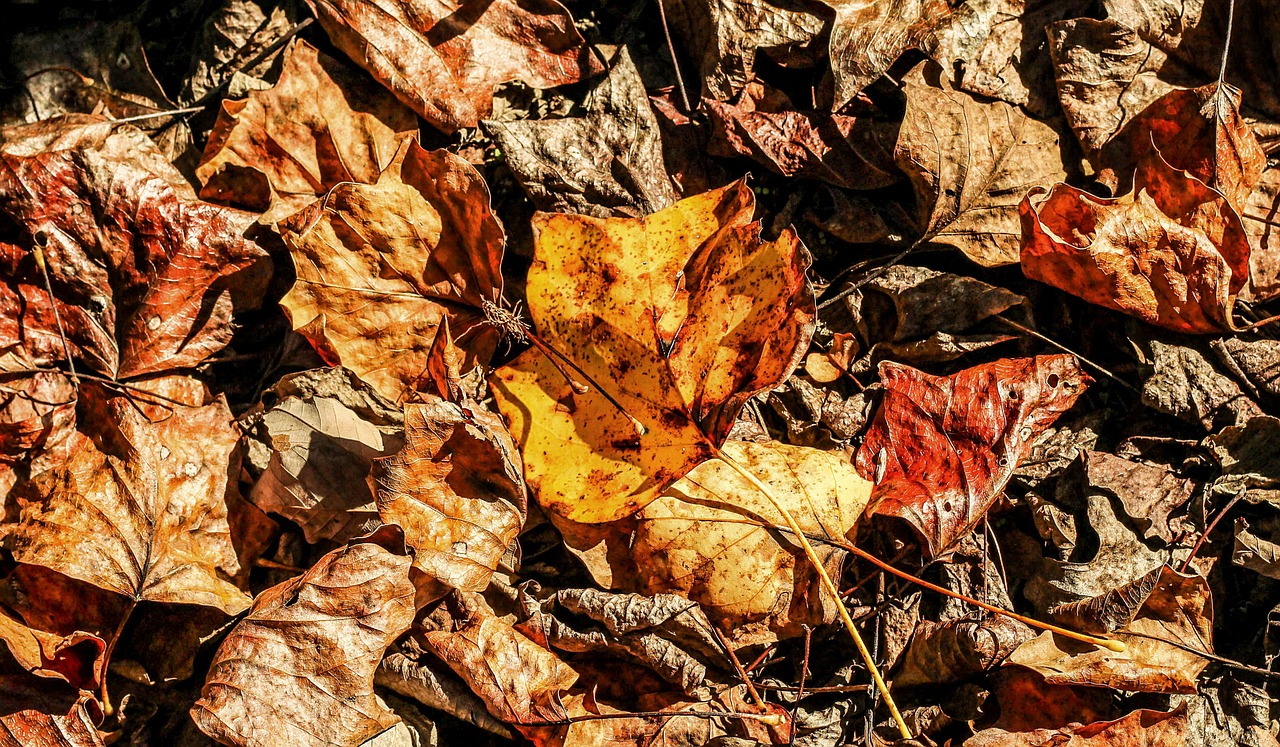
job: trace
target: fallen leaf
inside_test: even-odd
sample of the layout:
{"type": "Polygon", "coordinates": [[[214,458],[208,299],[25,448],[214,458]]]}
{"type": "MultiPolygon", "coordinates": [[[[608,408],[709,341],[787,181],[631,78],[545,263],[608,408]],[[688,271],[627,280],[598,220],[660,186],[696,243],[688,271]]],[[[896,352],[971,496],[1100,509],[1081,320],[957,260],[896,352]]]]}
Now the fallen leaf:
{"type": "Polygon", "coordinates": [[[306,0],[334,44],[430,124],[449,135],[462,127],[475,127],[492,109],[494,87],[515,80],[538,89],[575,83],[600,71],[600,66],[576,30],[568,10],[554,0],[494,0],[476,6],[454,0],[377,0],[369,3],[350,0],[306,0]]]}
{"type": "Polygon", "coordinates": [[[75,413],[75,389],[70,379],[60,372],[50,371],[5,376],[0,386],[0,508],[5,505],[5,498],[12,487],[20,481],[37,475],[68,458],[74,437],[75,413]]]}
{"type": "Polygon", "coordinates": [[[1242,425],[1228,427],[1206,439],[1205,445],[1210,454],[1221,468],[1222,474],[1209,485],[1208,491],[1211,495],[1231,497],[1243,494],[1244,500],[1254,504],[1269,503],[1280,507],[1280,465],[1277,461],[1274,445],[1280,437],[1280,420],[1270,416],[1260,416],[1242,425]]]}
{"type": "Polygon", "coordinates": [[[447,318],[454,336],[467,336],[468,367],[488,358],[497,342],[497,330],[485,325],[482,305],[500,302],[502,284],[500,268],[504,239],[502,228],[491,212],[489,192],[478,172],[462,159],[445,151],[425,151],[413,141],[405,141],[375,185],[341,184],[324,199],[282,221],[281,231],[293,257],[298,280],[281,301],[295,329],[305,336],[330,365],[344,365],[393,403],[403,401],[426,376],[427,359],[442,321],[447,318]]]}
{"type": "Polygon", "coordinates": [[[1259,301],[1271,300],[1280,294],[1280,237],[1276,231],[1280,223],[1280,169],[1266,169],[1254,189],[1247,197],[1240,211],[1241,217],[1253,250],[1250,259],[1251,284],[1245,291],[1259,301]]]}
{"type": "MultiPolygon", "coordinates": [[[[787,62],[796,57],[806,57],[805,48],[822,33],[825,22],[819,15],[804,8],[775,0],[664,0],[664,8],[673,30],[697,65],[702,83],[702,95],[722,101],[733,99],[753,77],[758,54],[762,53],[777,62],[787,62]]],[[[696,90],[689,93],[696,103],[696,90]]]]}
{"type": "MultiPolygon", "coordinates": [[[[458,404],[431,397],[425,402],[405,405],[405,448],[375,463],[378,512],[383,521],[403,527],[406,545],[414,551],[413,567],[428,577],[420,586],[429,589],[429,597],[440,598],[451,589],[478,592],[489,586],[490,577],[524,525],[527,506],[519,453],[497,414],[471,403],[458,404]]],[[[427,600],[420,593],[419,606],[427,600]]]]}
{"type": "Polygon", "coordinates": [[[373,530],[380,524],[375,497],[367,482],[374,459],[393,454],[403,446],[403,420],[378,395],[343,368],[331,368],[291,375],[270,391],[280,399],[271,409],[243,419],[256,441],[261,472],[248,497],[261,510],[281,515],[299,525],[309,542],[328,540],[343,542],[373,530]]]}
{"type": "Polygon", "coordinates": [[[894,687],[908,687],[926,685],[943,685],[959,682],[998,666],[1021,644],[1033,635],[1026,625],[1003,615],[993,615],[981,620],[959,619],[940,624],[921,619],[894,680],[894,687]]]}
{"type": "Polygon", "coordinates": [[[705,98],[703,103],[712,126],[711,152],[716,156],[748,156],[783,176],[823,180],[836,186],[854,189],[871,189],[889,185],[897,180],[888,145],[897,129],[896,125],[871,119],[798,110],[786,95],[757,81],[747,85],[732,103],[705,98]]]}
{"type": "Polygon", "coordinates": [[[922,62],[902,79],[907,106],[894,157],[913,184],[918,206],[918,221],[925,240],[954,246],[983,267],[1017,263],[1021,237],[1017,208],[1025,193],[1040,184],[1066,178],[1056,133],[1048,126],[1023,114],[1020,109],[998,101],[987,101],[954,89],[941,75],[938,66],[922,62]]]}
{"type": "Polygon", "coordinates": [[[271,225],[311,203],[342,182],[374,183],[397,151],[397,139],[417,134],[417,120],[413,113],[382,88],[370,85],[367,79],[300,39],[288,47],[278,82],[269,89],[253,92],[244,100],[225,99],[195,174],[202,184],[202,198],[235,203],[263,213],[258,221],[271,225]]]}
{"type": "Polygon", "coordinates": [[[226,496],[240,456],[236,453],[239,433],[223,400],[201,407],[175,406],[167,419],[152,423],[122,397],[114,397],[100,404],[93,420],[95,441],[78,449],[65,464],[49,471],[15,493],[15,517],[0,528],[3,545],[19,563],[40,566],[118,594],[128,600],[203,605],[233,616],[248,608],[249,598],[229,581],[239,569],[227,522],[226,496]]]}
{"type": "Polygon", "coordinates": [[[85,693],[68,706],[63,703],[67,698],[58,698],[52,702],[38,702],[46,700],[44,692],[21,692],[21,685],[15,687],[12,682],[3,682],[3,690],[15,696],[20,704],[15,709],[10,703],[0,702],[0,747],[103,747],[104,742],[97,726],[102,714],[91,694],[85,693]]]}
{"type": "Polygon", "coordinates": [[[1112,692],[1101,688],[1049,684],[1037,673],[1021,667],[1002,667],[991,673],[991,695],[999,705],[999,717],[991,727],[1009,732],[1030,732],[1039,729],[1058,729],[1076,724],[1112,720],[1117,716],[1112,692]]]}
{"type": "Polygon", "coordinates": [[[979,522],[997,498],[1038,435],[1072,405],[1091,381],[1072,355],[1055,355],[1003,360],[966,369],[950,377],[937,377],[888,361],[880,363],[880,378],[886,392],[855,460],[859,472],[876,482],[865,515],[904,520],[918,536],[925,559],[938,557],[979,522]]]}
{"type": "Polygon", "coordinates": [[[1247,521],[1243,518],[1236,518],[1234,530],[1234,547],[1232,557],[1232,563],[1267,577],[1280,580],[1280,545],[1251,532],[1247,521]]]}
{"type": "Polygon", "coordinates": [[[1197,488],[1196,480],[1178,476],[1164,465],[1135,462],[1102,452],[1087,451],[1082,453],[1083,476],[1090,491],[1097,491],[1116,496],[1130,519],[1142,532],[1143,539],[1149,540],[1158,538],[1166,544],[1173,544],[1174,534],[1169,522],[1170,515],[1189,501],[1197,488]]]}
{"type": "Polygon", "coordinates": [[[1236,376],[1249,394],[1256,398],[1259,403],[1273,404],[1280,401],[1280,340],[1263,339],[1246,339],[1234,336],[1225,336],[1210,342],[1210,347],[1218,363],[1236,376]]]}
{"type": "Polygon", "coordinates": [[[498,405],[522,448],[527,483],[541,505],[578,522],[604,522],[630,515],[658,497],[662,490],[712,455],[726,437],[746,399],[785,380],[808,347],[815,305],[804,274],[809,257],[793,232],[786,231],[773,243],[760,240],[760,224],[749,221],[755,205],[751,192],[742,181],[687,199],[642,220],[542,214],[535,218],[535,257],[526,289],[536,332],[612,395],[617,406],[596,389],[576,393],[552,359],[532,349],[495,373],[494,389],[498,405]]]}
{"type": "Polygon", "coordinates": [[[513,726],[536,726],[544,722],[563,720],[567,715],[561,698],[578,678],[577,673],[554,654],[531,640],[495,614],[477,595],[461,592],[454,595],[461,609],[449,628],[421,632],[423,645],[457,673],[485,703],[492,715],[513,726]]]}
{"type": "Polygon", "coordinates": [[[299,4],[292,1],[278,2],[271,0],[230,0],[221,4],[206,20],[193,46],[191,57],[191,68],[184,81],[180,100],[184,103],[195,102],[229,80],[235,72],[260,78],[271,68],[279,53],[273,54],[246,69],[245,64],[250,62],[299,20],[299,4]]]}
{"type": "Polygon", "coordinates": [[[1213,432],[1225,426],[1241,425],[1264,412],[1246,395],[1236,381],[1217,370],[1201,351],[1191,345],[1171,344],[1153,339],[1149,344],[1152,373],[1143,383],[1141,403],[1153,409],[1201,426],[1205,431],[1213,432]]]}
{"type": "Polygon", "coordinates": [[[1048,191],[1036,187],[1021,203],[1023,233],[1022,266],[1027,277],[1044,282],[1098,305],[1125,313],[1157,326],[1183,333],[1209,333],[1233,330],[1232,305],[1248,280],[1250,250],[1240,219],[1225,198],[1188,173],[1172,167],[1155,151],[1141,162],[1134,180],[1134,193],[1114,199],[1098,198],[1061,182],[1048,191]]]}
{"type": "Polygon", "coordinates": [[[1027,732],[1010,732],[997,728],[983,730],[965,742],[966,747],[1126,747],[1130,745],[1145,747],[1181,747],[1187,744],[1190,737],[1186,707],[1181,707],[1171,712],[1148,710],[1136,710],[1119,719],[1092,723],[1084,725],[1074,724],[1055,730],[1043,729],[1027,732]]]}
{"type": "Polygon", "coordinates": [[[622,216],[641,217],[667,207],[678,199],[664,162],[660,133],[641,79],[626,47],[619,48],[608,74],[584,97],[582,115],[555,119],[504,121],[487,119],[481,124],[502,149],[504,158],[538,210],[579,213],[599,217],[622,216]]]}
{"type": "Polygon", "coordinates": [[[242,235],[255,216],[198,201],[180,173],[132,126],[64,119],[6,131],[0,151],[0,212],[23,228],[21,244],[0,243],[0,307],[5,310],[0,327],[0,349],[20,350],[38,366],[54,365],[66,357],[53,310],[55,305],[73,355],[91,370],[116,380],[194,367],[229,342],[233,311],[257,307],[271,266],[265,252],[242,235]],[[51,299],[32,252],[40,244],[55,295],[51,299]]]}
{"type": "Polygon", "coordinates": [[[103,678],[106,662],[103,656],[107,644],[100,638],[83,631],[63,636],[30,627],[0,609],[0,639],[17,665],[28,671],[43,677],[62,679],[77,689],[95,690],[103,678]]]}
{"type": "Polygon", "coordinates": [[[1207,581],[1197,574],[1183,575],[1166,565],[1155,569],[1132,582],[1092,598],[1049,609],[1050,616],[1064,626],[1085,632],[1106,635],[1125,644],[1123,653],[1090,645],[1047,631],[1020,646],[1009,657],[1008,664],[1027,667],[1043,675],[1048,683],[1102,687],[1137,692],[1196,692],[1196,678],[1210,661],[1187,648],[1211,654],[1213,613],[1211,593],[1207,581]]]}
{"type": "Polygon", "coordinates": [[[963,0],[955,4],[936,0],[905,0],[901,2],[869,2],[865,0],[818,0],[834,11],[828,51],[835,90],[833,111],[843,107],[867,86],[887,72],[900,56],[911,50],[919,50],[932,57],[947,71],[974,58],[977,51],[981,49],[996,22],[1019,13],[1024,5],[1017,0],[963,0]]]}
{"type": "MultiPolygon", "coordinates": [[[[639,585],[637,590],[646,594],[677,593],[699,604],[734,646],[764,643],[801,634],[803,625],[814,627],[834,621],[836,602],[821,590],[817,576],[796,540],[778,527],[786,525],[777,510],[738,473],[718,459],[702,463],[637,514],[631,548],[639,585]]],[[[871,486],[859,477],[846,460],[825,451],[785,445],[728,442],[724,450],[765,482],[799,523],[833,577],[837,576],[846,553],[822,541],[845,542],[868,500],[871,486]]]]}
{"type": "Polygon", "coordinates": [[[304,745],[357,745],[393,726],[399,719],[381,704],[373,690],[374,672],[386,648],[410,627],[414,613],[414,589],[409,579],[410,557],[394,553],[373,542],[363,542],[329,552],[301,576],[264,591],[219,647],[191,716],[202,731],[223,743],[245,747],[304,745]]]}
{"type": "Polygon", "coordinates": [[[375,675],[375,686],[390,690],[425,706],[448,714],[468,723],[504,738],[512,737],[512,730],[488,712],[483,701],[470,691],[467,685],[441,662],[423,648],[418,638],[410,635],[392,646],[382,660],[375,675]]]}

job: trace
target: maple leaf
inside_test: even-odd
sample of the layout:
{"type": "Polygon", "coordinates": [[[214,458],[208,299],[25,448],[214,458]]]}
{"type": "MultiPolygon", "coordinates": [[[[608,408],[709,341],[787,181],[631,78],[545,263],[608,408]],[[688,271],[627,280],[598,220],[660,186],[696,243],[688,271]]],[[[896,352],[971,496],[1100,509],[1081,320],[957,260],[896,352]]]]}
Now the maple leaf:
{"type": "Polygon", "coordinates": [[[254,222],[254,215],[198,201],[181,175],[142,133],[130,126],[83,118],[65,118],[9,130],[0,153],[0,212],[20,228],[18,243],[0,240],[0,351],[45,367],[64,360],[63,330],[73,356],[101,375],[118,380],[196,366],[230,341],[232,311],[257,306],[271,266],[265,252],[241,234],[254,222]],[[33,248],[40,248],[54,293],[49,296],[33,248]]]}
{"type": "Polygon", "coordinates": [[[687,199],[644,219],[539,214],[535,219],[535,256],[527,287],[529,309],[539,336],[607,390],[578,391],[543,350],[530,350],[494,374],[497,404],[521,446],[527,483],[541,505],[576,521],[604,522],[630,515],[655,499],[667,486],[710,457],[724,441],[740,408],[753,394],[773,388],[786,379],[805,352],[812,332],[815,304],[806,280],[807,252],[790,230],[771,243],[760,240],[760,225],[750,220],[755,203],[751,192],[742,181],[687,199]]]}
{"type": "MultiPolygon", "coordinates": [[[[430,596],[438,598],[451,589],[480,592],[488,586],[490,577],[522,528],[527,507],[519,453],[497,415],[472,403],[457,404],[432,397],[425,402],[405,406],[405,447],[397,454],[377,460],[378,508],[382,521],[403,527],[406,543],[414,552],[413,566],[427,575],[430,596]]],[[[426,600],[420,593],[419,605],[426,600]]]]}
{"type": "Polygon", "coordinates": [[[1028,194],[1020,205],[1023,227],[1022,266],[1026,275],[1103,306],[1177,332],[1207,334],[1235,329],[1231,317],[1234,301],[1249,279],[1250,248],[1240,219],[1224,196],[1189,173],[1172,167],[1154,150],[1139,165],[1132,194],[1113,199],[1099,198],[1065,184],[1057,184],[1047,193],[1040,187],[1028,194]]]}
{"type": "Polygon", "coordinates": [[[494,0],[482,3],[468,3],[457,0],[306,0],[333,42],[431,125],[450,135],[460,127],[473,127],[493,109],[493,89],[501,83],[519,81],[538,89],[574,83],[602,70],[576,30],[568,10],[554,0],[494,0]]]}
{"type": "Polygon", "coordinates": [[[641,79],[626,47],[620,48],[608,74],[585,96],[583,116],[552,119],[514,121],[486,120],[481,124],[500,146],[507,164],[539,210],[579,213],[604,217],[619,215],[639,217],[669,206],[678,199],[664,163],[660,133],[641,79]]]}
{"type": "Polygon", "coordinates": [[[445,151],[427,151],[407,139],[374,185],[344,183],[334,188],[327,197],[281,222],[281,229],[294,261],[298,280],[281,301],[296,330],[305,336],[330,365],[344,365],[390,401],[401,402],[425,376],[428,357],[444,319],[457,336],[467,335],[468,367],[489,358],[499,333],[485,323],[484,305],[499,302],[502,286],[500,268],[504,239],[502,228],[491,212],[489,192],[479,173],[469,163],[445,151]]]}
{"type": "Polygon", "coordinates": [[[1023,114],[1019,109],[999,101],[986,101],[952,88],[940,75],[938,66],[923,62],[902,78],[907,105],[894,156],[898,164],[911,180],[919,207],[919,222],[926,240],[955,246],[984,267],[1017,263],[1020,243],[1018,205],[1024,195],[1036,185],[1065,178],[1056,132],[1048,126],[1023,114]]]}
{"type": "Polygon", "coordinates": [[[175,407],[169,418],[153,423],[123,398],[114,397],[94,407],[95,442],[82,444],[65,463],[32,481],[15,494],[17,517],[0,527],[0,540],[19,563],[47,568],[132,600],[203,605],[234,615],[248,607],[249,598],[228,581],[239,569],[229,533],[226,502],[239,436],[224,400],[201,407],[175,407]]]}
{"type": "Polygon", "coordinates": [[[394,725],[398,720],[373,693],[374,672],[386,648],[410,627],[414,613],[413,586],[409,580],[410,557],[384,549],[380,536],[329,552],[303,574],[259,594],[247,616],[236,624],[216,652],[199,699],[190,712],[200,730],[224,743],[246,747],[332,745],[358,745],[394,725]]]}
{"type": "Polygon", "coordinates": [[[905,521],[919,537],[926,561],[945,553],[952,544],[976,526],[1000,494],[1034,440],[1077,400],[1091,379],[1081,371],[1074,355],[1054,355],[1002,360],[969,368],[948,377],[932,376],[912,368],[887,361],[880,364],[880,378],[886,392],[856,457],[858,472],[876,482],[865,516],[893,517],[905,521]]]}
{"type": "Polygon", "coordinates": [[[417,134],[417,117],[383,88],[369,85],[368,80],[300,39],[288,47],[278,82],[267,90],[251,92],[245,100],[224,100],[195,175],[203,183],[202,198],[236,203],[263,212],[259,222],[273,225],[342,182],[374,183],[397,150],[399,137],[417,134]]]}

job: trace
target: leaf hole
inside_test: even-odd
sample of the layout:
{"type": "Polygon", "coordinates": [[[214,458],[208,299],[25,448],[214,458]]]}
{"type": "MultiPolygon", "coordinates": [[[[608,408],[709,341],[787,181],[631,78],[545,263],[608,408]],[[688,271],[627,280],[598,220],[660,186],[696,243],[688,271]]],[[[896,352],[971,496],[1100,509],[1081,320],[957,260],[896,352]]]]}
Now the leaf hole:
{"type": "Polygon", "coordinates": [[[1047,377],[1046,382],[1047,386],[1051,388],[1055,388],[1059,385],[1060,381],[1060,377],[1056,374],[1051,374],[1047,377]]]}

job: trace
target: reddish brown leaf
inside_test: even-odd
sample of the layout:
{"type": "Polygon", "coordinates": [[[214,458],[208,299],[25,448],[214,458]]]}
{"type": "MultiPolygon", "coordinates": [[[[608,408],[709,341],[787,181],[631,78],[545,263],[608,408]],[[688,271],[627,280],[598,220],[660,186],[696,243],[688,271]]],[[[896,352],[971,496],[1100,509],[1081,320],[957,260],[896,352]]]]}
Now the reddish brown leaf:
{"type": "Polygon", "coordinates": [[[0,384],[0,506],[4,505],[4,497],[19,480],[35,476],[66,459],[74,436],[75,412],[75,389],[70,379],[58,371],[17,374],[0,384]]]}
{"type": "Polygon", "coordinates": [[[230,341],[232,311],[257,305],[270,267],[264,251],[241,235],[255,216],[198,201],[180,173],[135,128],[81,119],[60,120],[6,131],[0,157],[0,212],[22,228],[20,244],[0,243],[0,350],[18,352],[38,365],[50,365],[66,358],[52,307],[56,304],[74,355],[93,371],[117,379],[195,366],[230,341]],[[32,251],[41,245],[55,294],[51,300],[32,251]]]}
{"type": "Polygon", "coordinates": [[[97,727],[102,718],[101,711],[90,693],[83,693],[72,703],[61,693],[52,696],[43,689],[26,688],[26,683],[7,682],[0,678],[0,691],[20,703],[16,709],[10,707],[9,698],[0,697],[0,747],[103,747],[102,736],[97,727]]]}
{"type": "Polygon", "coordinates": [[[602,69],[574,27],[570,13],[555,0],[494,0],[482,3],[468,3],[457,0],[306,0],[335,44],[433,126],[449,134],[461,127],[473,127],[492,110],[494,87],[510,81],[519,81],[538,89],[574,83],[602,69]]]}
{"type": "Polygon", "coordinates": [[[1157,326],[1184,333],[1212,333],[1233,330],[1232,306],[1249,278],[1250,248],[1239,217],[1224,197],[1187,172],[1174,169],[1156,151],[1140,162],[1132,194],[1113,199],[1099,198],[1065,184],[1033,190],[1020,204],[1023,230],[1022,266],[1026,275],[1103,306],[1135,316],[1157,326]]]}
{"type": "Polygon", "coordinates": [[[106,663],[103,657],[105,646],[103,640],[89,633],[77,632],[67,636],[61,636],[27,626],[0,609],[0,639],[16,663],[24,669],[40,676],[61,679],[79,689],[96,689],[100,683],[106,663]]]}
{"type": "MultiPolygon", "coordinates": [[[[413,566],[427,575],[426,585],[430,599],[442,597],[449,589],[483,592],[503,556],[523,527],[527,504],[519,453],[497,414],[471,403],[461,405],[434,398],[424,403],[405,406],[406,445],[399,453],[376,461],[378,509],[383,521],[403,527],[406,543],[414,552],[413,566]]],[[[420,591],[419,604],[428,601],[420,591]]]]}
{"type": "Polygon", "coordinates": [[[297,211],[341,182],[374,183],[396,152],[398,137],[417,134],[417,117],[384,89],[373,85],[363,76],[299,39],[288,48],[278,82],[270,89],[252,92],[247,99],[225,99],[196,173],[203,186],[201,196],[265,212],[259,220],[268,225],[297,211]]]}
{"type": "Polygon", "coordinates": [[[393,553],[373,542],[364,542],[329,552],[302,575],[259,594],[247,616],[234,627],[214,657],[201,696],[190,712],[200,729],[221,742],[242,747],[309,747],[316,745],[355,746],[393,726],[399,719],[379,702],[373,690],[374,672],[387,647],[411,626],[414,590],[409,578],[410,557],[393,553]]]}
{"type": "Polygon", "coordinates": [[[886,393],[855,460],[859,471],[877,483],[865,515],[897,518],[906,521],[919,536],[926,559],[940,555],[978,523],[1002,491],[1034,440],[1076,401],[1091,380],[1081,369],[1073,355],[1053,355],[1003,360],[970,368],[948,377],[937,377],[893,362],[880,363],[880,377],[886,393]]]}
{"type": "Polygon", "coordinates": [[[964,743],[968,747],[1184,747],[1191,737],[1187,707],[1183,705],[1170,713],[1150,710],[1136,710],[1119,719],[1092,723],[1085,725],[1074,724],[1055,730],[1043,729],[1027,732],[1010,732],[997,728],[983,730],[964,743]]]}
{"type": "Polygon", "coordinates": [[[341,184],[326,198],[282,221],[281,231],[293,257],[298,280],[281,302],[294,324],[330,365],[343,365],[365,380],[382,396],[396,403],[428,382],[427,362],[441,323],[446,317],[456,338],[466,337],[469,367],[490,357],[499,333],[484,323],[483,304],[498,302],[502,291],[501,261],[505,234],[491,211],[488,188],[474,167],[448,151],[427,151],[407,140],[375,185],[341,184]]]}

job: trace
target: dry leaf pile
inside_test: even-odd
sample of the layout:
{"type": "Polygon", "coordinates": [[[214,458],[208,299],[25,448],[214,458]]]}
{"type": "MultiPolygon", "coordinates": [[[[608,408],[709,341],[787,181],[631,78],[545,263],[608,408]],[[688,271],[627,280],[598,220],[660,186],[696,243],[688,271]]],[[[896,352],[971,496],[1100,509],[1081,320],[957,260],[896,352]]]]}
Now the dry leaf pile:
{"type": "Polygon", "coordinates": [[[17,2],[0,37],[0,747],[133,745],[267,747],[907,745],[1280,747],[1280,713],[1280,265],[1279,13],[1267,2],[760,0],[364,0],[74,1],[52,10],[17,2]],[[869,644],[870,669],[840,626],[843,613],[869,644]],[[870,683],[882,672],[891,703],[870,683]]]}

